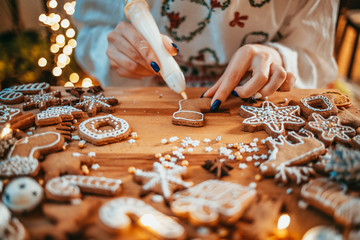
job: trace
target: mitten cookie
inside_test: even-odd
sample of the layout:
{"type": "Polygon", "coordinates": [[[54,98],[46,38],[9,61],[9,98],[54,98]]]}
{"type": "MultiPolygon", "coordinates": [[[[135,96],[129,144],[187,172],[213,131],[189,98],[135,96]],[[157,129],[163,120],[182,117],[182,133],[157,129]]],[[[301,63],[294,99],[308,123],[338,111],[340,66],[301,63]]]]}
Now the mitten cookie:
{"type": "Polygon", "coordinates": [[[201,127],[205,125],[205,120],[203,112],[208,112],[211,106],[211,98],[199,98],[195,99],[183,99],[179,101],[179,110],[174,113],[172,119],[172,123],[178,125],[197,127],[201,127]]]}

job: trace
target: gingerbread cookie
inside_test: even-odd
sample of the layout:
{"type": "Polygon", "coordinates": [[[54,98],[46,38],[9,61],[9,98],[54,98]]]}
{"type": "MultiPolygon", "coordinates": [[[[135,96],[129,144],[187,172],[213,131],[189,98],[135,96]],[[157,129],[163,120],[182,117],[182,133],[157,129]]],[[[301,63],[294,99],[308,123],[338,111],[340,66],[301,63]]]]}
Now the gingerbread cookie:
{"type": "Polygon", "coordinates": [[[340,224],[346,227],[354,226],[360,224],[359,212],[360,208],[360,198],[353,197],[346,194],[346,186],[340,184],[332,181],[327,178],[319,178],[311,181],[303,186],[301,190],[301,196],[311,205],[319,209],[329,215],[334,217],[335,221],[340,224]]]}
{"type": "Polygon", "coordinates": [[[78,109],[71,106],[60,106],[56,107],[51,107],[37,114],[36,117],[35,122],[37,126],[45,126],[59,123],[64,121],[71,121],[75,119],[83,118],[86,114],[81,110],[78,109]]]}
{"type": "Polygon", "coordinates": [[[14,212],[20,213],[27,212],[31,211],[39,205],[43,198],[43,188],[39,184],[39,183],[32,178],[28,177],[22,177],[13,180],[8,184],[5,189],[2,197],[3,201],[8,208],[14,212]]]}
{"type": "Polygon", "coordinates": [[[220,178],[224,176],[228,176],[229,175],[229,171],[233,169],[233,167],[229,165],[227,161],[224,159],[219,159],[217,158],[213,160],[206,160],[202,167],[208,171],[215,174],[217,178],[220,178]]]}
{"type": "Polygon", "coordinates": [[[328,91],[321,94],[323,95],[330,96],[334,98],[334,102],[335,104],[338,108],[343,107],[348,107],[352,105],[352,102],[350,97],[345,94],[338,92],[332,91],[328,91]]]}
{"type": "Polygon", "coordinates": [[[108,196],[113,196],[118,195],[121,191],[121,187],[122,181],[118,179],[114,179],[103,177],[86,176],[76,175],[65,175],[65,176],[54,178],[48,181],[45,188],[46,192],[46,198],[58,201],[69,201],[81,198],[81,192],[103,195],[108,196]]]}
{"type": "Polygon", "coordinates": [[[9,123],[10,123],[12,129],[16,130],[14,129],[24,130],[29,128],[35,126],[35,114],[30,112],[19,116],[17,116],[11,119],[9,123]]]}
{"type": "Polygon", "coordinates": [[[325,119],[320,115],[316,113],[311,114],[314,121],[308,122],[305,128],[315,133],[318,137],[318,139],[322,141],[326,146],[330,145],[333,141],[343,143],[350,143],[351,139],[350,137],[354,136],[356,132],[353,128],[346,126],[341,125],[339,117],[335,116],[332,116],[327,119],[325,119]]]}
{"type": "Polygon", "coordinates": [[[26,230],[19,220],[15,217],[12,217],[10,212],[4,204],[0,202],[0,239],[13,240],[23,240],[28,239],[28,235],[26,230]]]}
{"type": "Polygon", "coordinates": [[[192,183],[183,181],[181,177],[187,170],[187,168],[183,166],[175,165],[169,168],[164,167],[160,162],[154,162],[153,167],[153,171],[143,171],[137,168],[134,174],[134,180],[142,185],[143,183],[141,195],[142,197],[150,192],[154,192],[162,195],[168,201],[170,200],[174,191],[183,189],[192,186],[192,183]]]}
{"type": "Polygon", "coordinates": [[[0,108],[0,124],[1,124],[5,123],[9,121],[13,118],[21,114],[21,111],[18,109],[10,108],[5,105],[1,105],[0,108]]]}
{"type": "Polygon", "coordinates": [[[21,85],[13,86],[9,88],[3,89],[0,93],[0,102],[7,104],[15,104],[23,102],[24,98],[24,94],[35,94],[41,92],[39,91],[49,92],[50,90],[50,85],[47,83],[42,82],[44,83],[33,83],[21,85]]]}
{"type": "Polygon", "coordinates": [[[306,136],[302,136],[293,131],[289,132],[287,139],[281,135],[276,139],[271,138],[266,142],[268,146],[272,151],[269,159],[261,164],[260,167],[261,174],[265,176],[275,176],[275,179],[280,180],[287,184],[288,179],[295,180],[299,184],[304,181],[307,181],[309,174],[314,174],[312,168],[299,165],[304,165],[316,159],[321,155],[325,153],[325,145],[314,137],[313,133],[301,128],[300,133],[306,136]]]}
{"type": "Polygon", "coordinates": [[[353,147],[360,150],[360,135],[356,135],[356,136],[352,138],[352,143],[353,147]]]}
{"type": "Polygon", "coordinates": [[[0,177],[9,177],[25,175],[29,175],[33,176],[37,175],[39,168],[39,163],[38,159],[43,155],[47,154],[61,150],[65,142],[63,137],[59,133],[55,132],[45,132],[26,137],[17,141],[11,149],[6,160],[0,161],[0,177]]]}
{"type": "Polygon", "coordinates": [[[93,96],[83,96],[80,102],[75,105],[74,107],[79,108],[87,112],[88,116],[94,116],[99,112],[104,112],[109,113],[114,112],[114,110],[112,106],[114,106],[118,104],[118,100],[116,98],[112,97],[106,97],[101,93],[97,94],[99,95],[93,96]]]}
{"type": "Polygon", "coordinates": [[[38,108],[38,109],[43,110],[47,109],[47,107],[59,105],[61,104],[61,93],[59,90],[51,92],[45,94],[42,90],[39,94],[35,95],[29,95],[25,96],[24,100],[23,109],[26,110],[30,110],[38,108]]]}
{"type": "Polygon", "coordinates": [[[285,129],[292,130],[298,130],[305,125],[305,121],[297,116],[300,112],[299,106],[292,106],[278,107],[273,103],[268,101],[264,101],[260,107],[246,106],[242,105],[239,110],[240,115],[245,118],[241,126],[242,130],[247,131],[259,131],[264,129],[270,136],[276,136],[285,134],[285,129]]]}
{"type": "Polygon", "coordinates": [[[83,139],[92,143],[96,145],[102,145],[115,142],[118,142],[128,137],[131,133],[131,129],[127,121],[109,114],[104,116],[96,117],[91,118],[86,120],[79,125],[79,136],[83,139]],[[102,130],[100,128],[105,126],[110,126],[112,129],[102,130]]]}
{"type": "Polygon", "coordinates": [[[124,230],[130,228],[132,221],[138,223],[143,228],[158,237],[164,239],[183,239],[185,236],[185,229],[179,224],[171,218],[158,211],[141,200],[128,197],[119,197],[104,204],[99,210],[99,220],[110,230],[124,230]]]}
{"type": "Polygon", "coordinates": [[[203,112],[208,112],[211,106],[211,98],[199,98],[195,99],[183,99],[179,101],[179,110],[174,113],[172,119],[172,123],[178,125],[197,127],[201,127],[205,125],[205,120],[203,112]]]}
{"type": "Polygon", "coordinates": [[[94,156],[95,158],[95,152],[90,152],[87,154],[82,153],[74,152],[68,150],[63,152],[50,154],[46,156],[45,160],[41,164],[41,166],[44,171],[45,177],[44,175],[44,180],[47,181],[53,178],[60,177],[58,176],[66,174],[73,175],[82,175],[83,173],[81,168],[82,164],[89,165],[93,164],[95,161],[94,156]]]}
{"type": "Polygon", "coordinates": [[[177,192],[173,196],[173,200],[171,203],[171,209],[176,215],[188,218],[191,223],[197,225],[215,225],[220,221],[227,224],[233,224],[240,218],[243,213],[256,198],[256,190],[234,183],[217,180],[208,180],[185,190],[177,192]]]}
{"type": "Polygon", "coordinates": [[[301,110],[301,113],[306,119],[311,120],[311,115],[312,113],[316,113],[320,115],[325,118],[327,118],[338,113],[338,110],[335,104],[334,99],[334,98],[330,96],[320,95],[315,95],[308,97],[304,98],[299,101],[290,101],[289,105],[299,105],[301,110]]]}

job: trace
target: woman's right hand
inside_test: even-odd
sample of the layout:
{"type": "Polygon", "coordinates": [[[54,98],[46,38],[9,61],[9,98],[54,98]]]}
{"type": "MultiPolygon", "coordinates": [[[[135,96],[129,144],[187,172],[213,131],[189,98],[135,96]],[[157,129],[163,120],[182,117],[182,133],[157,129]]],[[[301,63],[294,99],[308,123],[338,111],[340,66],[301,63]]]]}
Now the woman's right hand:
{"type": "MultiPolygon", "coordinates": [[[[132,25],[131,23],[125,22],[120,22],[113,31],[108,34],[108,47],[106,53],[109,58],[111,67],[117,72],[120,77],[124,77],[138,79],[142,79],[159,73],[161,66],[155,54],[147,41],[142,36],[132,25]]],[[[162,35],[163,44],[172,56],[175,56],[178,52],[178,48],[168,36],[162,35]]]]}

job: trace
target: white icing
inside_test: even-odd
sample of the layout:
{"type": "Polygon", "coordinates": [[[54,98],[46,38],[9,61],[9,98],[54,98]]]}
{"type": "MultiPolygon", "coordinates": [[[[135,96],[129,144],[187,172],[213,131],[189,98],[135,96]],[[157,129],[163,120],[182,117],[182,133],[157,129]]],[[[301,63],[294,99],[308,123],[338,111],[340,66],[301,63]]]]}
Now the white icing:
{"type": "Polygon", "coordinates": [[[313,111],[321,112],[330,111],[332,108],[333,110],[333,105],[329,99],[325,96],[321,95],[316,95],[318,96],[313,96],[306,98],[302,99],[301,101],[304,106],[313,111]],[[322,109],[320,108],[315,108],[308,104],[310,103],[307,102],[317,100],[319,99],[322,100],[326,106],[327,107],[322,109]]]}
{"type": "Polygon", "coordinates": [[[4,123],[11,120],[12,118],[20,113],[20,110],[18,109],[10,108],[5,105],[1,105],[0,108],[0,123],[4,123]]]}
{"type": "Polygon", "coordinates": [[[74,120],[73,113],[83,113],[82,111],[78,109],[71,106],[58,106],[56,107],[51,107],[41,112],[36,115],[37,120],[48,120],[46,119],[61,117],[59,118],[69,117],[70,115],[71,119],[68,120],[74,120]]]}
{"type": "Polygon", "coordinates": [[[191,121],[200,122],[204,120],[204,114],[200,112],[187,110],[182,110],[182,107],[181,102],[187,99],[183,99],[179,101],[179,110],[173,113],[173,118],[178,120],[182,120],[191,121]],[[195,114],[200,115],[200,118],[198,119],[193,119],[181,117],[177,117],[176,115],[182,112],[185,113],[191,113],[195,114]]]}

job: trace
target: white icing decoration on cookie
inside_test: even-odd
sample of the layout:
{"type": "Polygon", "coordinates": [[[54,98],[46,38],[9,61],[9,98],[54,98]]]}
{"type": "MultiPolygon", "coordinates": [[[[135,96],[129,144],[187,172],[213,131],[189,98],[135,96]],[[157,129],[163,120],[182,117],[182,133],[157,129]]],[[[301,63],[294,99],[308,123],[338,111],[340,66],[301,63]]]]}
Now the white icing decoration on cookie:
{"type": "Polygon", "coordinates": [[[9,121],[15,116],[21,113],[19,109],[10,108],[5,105],[1,105],[0,108],[0,124],[9,121]]]}
{"type": "Polygon", "coordinates": [[[130,217],[133,216],[137,219],[141,219],[138,222],[142,227],[148,230],[158,236],[162,238],[169,239],[179,239],[183,237],[185,233],[185,229],[179,224],[171,218],[158,211],[152,207],[141,200],[133,198],[127,197],[119,197],[104,204],[99,210],[99,218],[102,223],[109,228],[118,230],[127,229],[131,225],[131,221],[130,217]]]}
{"type": "Polygon", "coordinates": [[[250,204],[254,200],[256,195],[256,191],[247,187],[234,183],[217,180],[208,180],[190,188],[173,194],[173,200],[171,203],[171,210],[175,213],[183,216],[188,215],[192,223],[203,224],[216,224],[221,219],[226,223],[234,223],[239,219],[244,211],[250,204]]]}
{"type": "Polygon", "coordinates": [[[173,113],[173,118],[178,120],[195,121],[200,121],[200,122],[204,120],[204,114],[200,112],[187,110],[182,110],[182,107],[181,102],[187,99],[183,99],[179,101],[179,110],[173,113]],[[176,115],[181,112],[190,113],[192,113],[200,115],[200,118],[198,119],[193,119],[181,117],[177,117],[176,115]]]}
{"type": "Polygon", "coordinates": [[[293,115],[300,110],[299,106],[292,106],[278,107],[271,102],[265,100],[260,107],[256,107],[248,106],[241,105],[240,109],[252,115],[251,117],[244,119],[243,124],[252,126],[256,126],[264,124],[270,131],[278,135],[280,134],[284,134],[285,129],[285,125],[300,126],[306,123],[305,121],[299,117],[293,115]]]}
{"type": "Polygon", "coordinates": [[[360,146],[360,135],[355,135],[357,136],[353,137],[354,142],[360,146]]]}
{"type": "Polygon", "coordinates": [[[64,115],[68,118],[70,117],[71,119],[69,120],[73,120],[72,113],[83,113],[82,111],[78,109],[71,106],[59,106],[57,107],[51,107],[37,114],[36,116],[38,120],[44,120],[46,119],[60,117],[64,115]]]}
{"type": "Polygon", "coordinates": [[[51,179],[47,182],[46,187],[47,193],[51,194],[51,199],[67,200],[81,197],[81,191],[86,192],[103,195],[115,195],[120,192],[121,188],[122,181],[118,179],[114,179],[103,177],[86,176],[76,175],[67,175],[51,179]]]}
{"type": "Polygon", "coordinates": [[[6,206],[10,209],[15,212],[19,212],[30,211],[39,205],[42,200],[43,196],[43,188],[33,178],[27,177],[22,177],[13,180],[7,185],[4,191],[2,199],[6,206]]]}
{"type": "Polygon", "coordinates": [[[313,96],[306,98],[302,99],[301,102],[302,102],[304,106],[313,111],[317,111],[322,112],[328,111],[332,109],[333,109],[333,105],[329,99],[325,96],[321,95],[316,95],[318,96],[313,96]],[[326,108],[323,109],[319,108],[315,108],[308,104],[310,103],[307,102],[317,100],[319,99],[321,100],[325,103],[326,107],[326,108]]]}
{"type": "Polygon", "coordinates": [[[24,226],[21,223],[17,218],[13,217],[11,219],[11,213],[6,207],[3,203],[0,202],[0,239],[13,240],[19,240],[26,239],[26,235],[24,226]]]}

